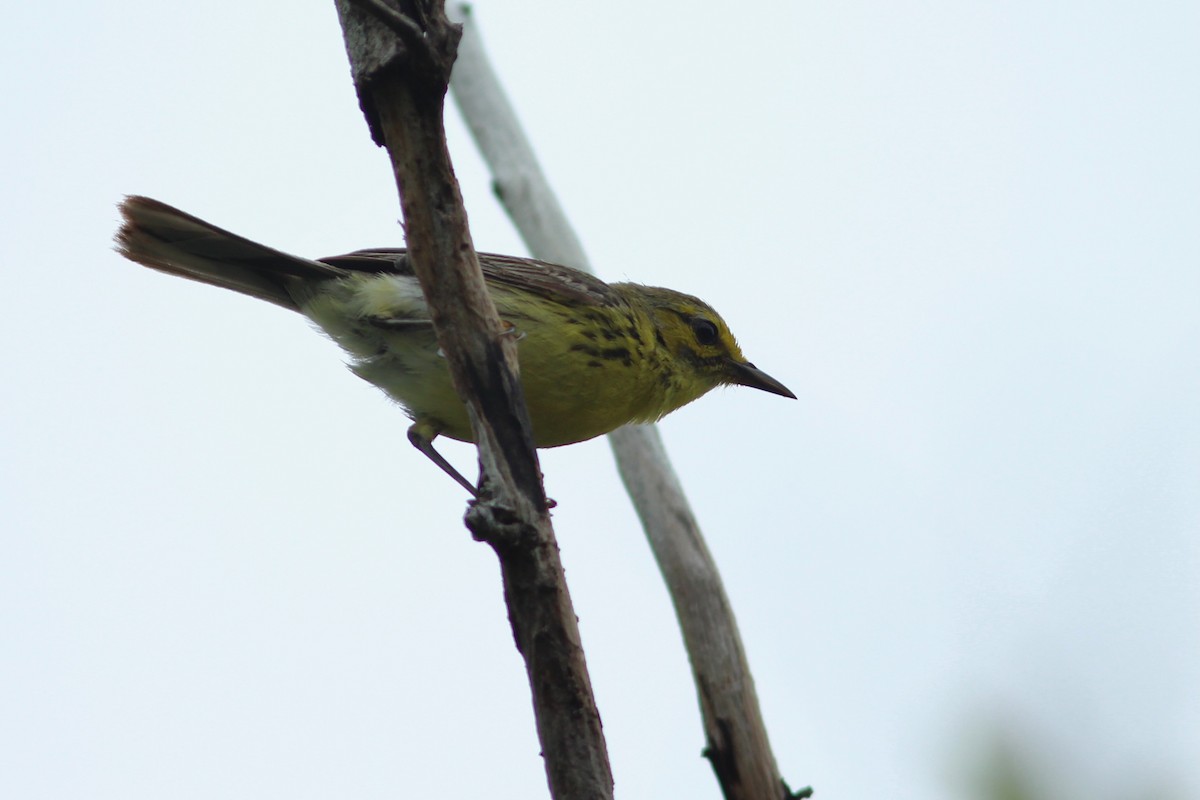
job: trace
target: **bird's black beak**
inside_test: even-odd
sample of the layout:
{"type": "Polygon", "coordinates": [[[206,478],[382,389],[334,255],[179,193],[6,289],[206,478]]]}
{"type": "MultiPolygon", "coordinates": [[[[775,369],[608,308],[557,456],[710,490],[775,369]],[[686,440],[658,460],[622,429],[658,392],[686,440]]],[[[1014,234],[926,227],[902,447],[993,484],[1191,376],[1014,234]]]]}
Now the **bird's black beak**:
{"type": "Polygon", "coordinates": [[[761,390],[793,399],[797,399],[795,395],[781,383],[757,368],[752,364],[747,362],[743,363],[734,361],[731,365],[732,369],[732,383],[761,390]]]}

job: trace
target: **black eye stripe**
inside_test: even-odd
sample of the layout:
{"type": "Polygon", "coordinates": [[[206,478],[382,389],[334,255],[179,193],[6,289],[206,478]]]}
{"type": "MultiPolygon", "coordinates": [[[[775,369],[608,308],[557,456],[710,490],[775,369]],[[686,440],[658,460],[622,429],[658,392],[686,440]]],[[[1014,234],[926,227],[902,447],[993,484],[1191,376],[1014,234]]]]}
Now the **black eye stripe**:
{"type": "Polygon", "coordinates": [[[694,317],[691,321],[691,327],[698,343],[702,345],[710,345],[715,343],[718,339],[718,330],[716,325],[711,321],[702,317],[694,317]]]}

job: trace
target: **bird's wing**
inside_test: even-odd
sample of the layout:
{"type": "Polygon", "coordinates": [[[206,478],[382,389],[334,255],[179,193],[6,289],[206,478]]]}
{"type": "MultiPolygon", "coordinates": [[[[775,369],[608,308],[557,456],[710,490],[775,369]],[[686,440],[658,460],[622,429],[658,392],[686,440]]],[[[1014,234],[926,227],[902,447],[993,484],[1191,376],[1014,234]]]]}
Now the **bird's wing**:
{"type": "MultiPolygon", "coordinates": [[[[491,284],[529,292],[559,303],[598,306],[612,305],[620,301],[620,296],[608,284],[592,275],[572,268],[532,259],[485,253],[478,253],[480,264],[486,281],[491,284]]],[[[405,249],[382,248],[358,251],[345,255],[319,259],[319,261],[342,270],[410,275],[414,274],[405,249]]]]}

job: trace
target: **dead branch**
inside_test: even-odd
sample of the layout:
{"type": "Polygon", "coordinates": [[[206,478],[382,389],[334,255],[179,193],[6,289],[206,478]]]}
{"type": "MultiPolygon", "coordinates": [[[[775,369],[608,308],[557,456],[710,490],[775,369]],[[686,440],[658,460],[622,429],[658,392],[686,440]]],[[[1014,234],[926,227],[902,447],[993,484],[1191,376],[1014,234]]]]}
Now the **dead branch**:
{"type": "Polygon", "coordinates": [[[524,657],[552,796],[560,800],[611,800],[612,776],[578,631],[549,517],[524,400],[517,377],[515,342],[503,330],[485,286],[467,226],[462,200],[447,149],[443,124],[444,98],[461,31],[445,17],[441,0],[336,0],[359,100],[375,141],[389,150],[400,195],[410,259],[421,284],[457,389],[468,408],[479,447],[481,474],[478,500],[471,505],[465,521],[477,539],[490,543],[500,559],[506,600],[517,646],[524,657]]]}
{"type": "MultiPolygon", "coordinates": [[[[608,435],[624,480],[672,598],[690,660],[702,712],[706,742],[705,751],[727,800],[771,800],[807,797],[812,791],[806,788],[793,793],[782,779],[770,746],[750,670],[731,605],[695,517],[667,457],[656,426],[630,426],[608,435]]],[[[550,187],[490,64],[466,4],[453,3],[450,15],[464,23],[464,34],[451,85],[454,98],[493,174],[495,192],[535,257],[590,271],[585,253],[550,187]]]]}

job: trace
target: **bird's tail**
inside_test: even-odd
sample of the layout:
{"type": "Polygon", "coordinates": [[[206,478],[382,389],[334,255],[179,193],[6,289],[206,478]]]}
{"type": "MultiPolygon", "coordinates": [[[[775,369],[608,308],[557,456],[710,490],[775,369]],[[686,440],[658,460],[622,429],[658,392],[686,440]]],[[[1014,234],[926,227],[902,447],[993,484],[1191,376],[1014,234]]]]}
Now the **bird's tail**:
{"type": "Polygon", "coordinates": [[[153,199],[130,195],[119,205],[124,221],[116,236],[117,250],[127,258],[154,269],[256,297],[298,311],[297,301],[287,287],[345,276],[346,272],[330,265],[286,254],[236,235],[153,199]]]}

